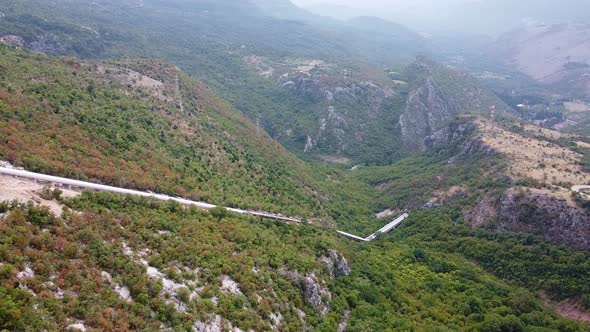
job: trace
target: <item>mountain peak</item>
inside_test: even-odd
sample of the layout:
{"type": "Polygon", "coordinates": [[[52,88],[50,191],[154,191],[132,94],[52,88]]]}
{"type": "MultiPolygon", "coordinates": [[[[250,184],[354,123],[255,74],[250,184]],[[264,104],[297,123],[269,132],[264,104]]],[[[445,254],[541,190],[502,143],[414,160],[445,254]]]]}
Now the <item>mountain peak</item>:
{"type": "Polygon", "coordinates": [[[426,56],[418,56],[414,65],[414,76],[413,89],[409,92],[404,111],[399,119],[402,131],[402,137],[405,147],[411,151],[425,149],[424,139],[445,127],[457,117],[463,114],[479,114],[488,116],[509,114],[515,112],[494,94],[468,74],[437,63],[426,56]]]}

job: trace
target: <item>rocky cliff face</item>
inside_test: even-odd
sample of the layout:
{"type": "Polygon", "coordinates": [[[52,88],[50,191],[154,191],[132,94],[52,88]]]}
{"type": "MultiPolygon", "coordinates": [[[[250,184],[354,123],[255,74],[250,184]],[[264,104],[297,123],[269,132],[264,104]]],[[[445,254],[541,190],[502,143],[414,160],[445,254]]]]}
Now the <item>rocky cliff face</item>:
{"type": "Polygon", "coordinates": [[[590,212],[585,209],[575,206],[564,199],[548,191],[526,188],[515,187],[507,190],[498,198],[487,196],[483,197],[474,207],[465,213],[465,220],[475,228],[491,222],[495,223],[498,229],[522,233],[534,234],[543,237],[546,241],[576,249],[585,250],[590,249],[590,212]]]}
{"type": "Polygon", "coordinates": [[[412,70],[417,73],[417,77],[408,96],[404,110],[399,121],[402,133],[402,140],[406,149],[410,151],[420,151],[426,149],[425,139],[449,125],[457,116],[468,113],[481,114],[512,113],[511,109],[490,91],[480,86],[476,80],[465,73],[459,72],[425,58],[418,58],[412,70]]]}
{"type": "Polygon", "coordinates": [[[326,268],[331,278],[336,278],[340,276],[347,276],[351,274],[351,269],[347,261],[344,256],[337,251],[330,249],[328,252],[327,256],[321,257],[320,261],[326,264],[326,268]]]}
{"type": "Polygon", "coordinates": [[[67,53],[66,47],[56,36],[48,34],[40,34],[35,36],[35,38],[27,42],[21,36],[15,35],[10,35],[0,36],[0,43],[2,43],[18,49],[25,49],[36,52],[43,53],[50,55],[58,55],[67,53]]]}
{"type": "MultiPolygon", "coordinates": [[[[590,211],[577,206],[572,200],[568,201],[569,187],[554,192],[547,189],[539,189],[523,187],[512,187],[500,193],[483,192],[478,188],[469,188],[464,191],[479,197],[475,205],[466,209],[464,214],[466,222],[474,227],[495,224],[499,230],[504,230],[539,235],[549,242],[583,250],[590,249],[590,211]]],[[[448,158],[452,161],[459,159],[468,160],[472,158],[488,158],[501,157],[509,165],[508,169],[514,169],[519,159],[513,155],[505,154],[501,147],[508,145],[508,140],[517,140],[513,137],[506,136],[500,140],[505,142],[500,145],[490,145],[489,135],[501,137],[497,132],[486,130],[492,125],[492,121],[479,118],[463,117],[424,139],[425,146],[433,152],[448,158]]],[[[518,179],[531,179],[532,175],[528,174],[517,177],[508,170],[492,175],[495,183],[503,183],[507,186],[515,186],[518,179]]],[[[548,158],[551,145],[547,142],[535,148],[543,157],[548,158]]],[[[450,203],[444,200],[430,201],[439,205],[429,204],[424,208],[450,203]]],[[[522,149],[527,149],[523,142],[522,149]]]]}
{"type": "MultiPolygon", "coordinates": [[[[282,76],[279,83],[282,88],[313,104],[315,108],[320,108],[315,112],[316,124],[305,129],[307,138],[304,153],[311,153],[321,151],[342,156],[354,154],[356,149],[355,145],[367,140],[367,130],[375,130],[380,131],[383,124],[378,120],[383,120],[387,111],[384,107],[396,94],[392,89],[380,86],[370,81],[341,80],[335,81],[330,80],[325,77],[319,77],[306,73],[299,72],[282,76]]],[[[385,135],[393,136],[392,132],[381,131],[385,135]]]]}
{"type": "MultiPolygon", "coordinates": [[[[405,83],[379,70],[366,75],[362,73],[352,73],[350,68],[342,64],[328,62],[322,59],[300,58],[282,58],[246,55],[241,58],[257,75],[272,86],[268,90],[283,96],[283,103],[291,105],[281,113],[281,123],[271,124],[272,129],[265,128],[276,138],[288,147],[311,156],[317,156],[327,161],[336,162],[352,161],[356,163],[387,164],[396,158],[400,149],[398,123],[400,111],[405,99],[403,92],[406,88],[405,83]]],[[[278,114],[273,112],[260,115],[267,122],[278,114]]]]}
{"type": "Polygon", "coordinates": [[[485,143],[478,134],[480,125],[471,119],[465,118],[450,124],[446,127],[425,138],[424,143],[425,147],[441,155],[450,156],[453,158],[475,156],[491,157],[497,153],[495,149],[485,143]]]}
{"type": "Polygon", "coordinates": [[[560,244],[577,249],[590,249],[590,213],[586,210],[572,206],[563,199],[540,192],[524,192],[514,188],[505,192],[500,199],[498,206],[497,222],[499,227],[506,230],[542,235],[549,242],[560,244]]]}
{"type": "Polygon", "coordinates": [[[290,279],[290,280],[302,290],[305,302],[316,309],[323,315],[329,313],[331,309],[326,301],[331,299],[332,295],[322,282],[318,278],[313,272],[305,275],[297,272],[280,269],[279,274],[290,279]]]}
{"type": "Polygon", "coordinates": [[[5,17],[0,25],[0,43],[8,44],[15,47],[24,49],[49,55],[68,56],[76,56],[82,53],[86,56],[100,57],[101,53],[104,49],[105,45],[105,41],[100,33],[96,30],[87,26],[63,21],[57,22],[45,20],[39,17],[28,15],[10,15],[5,17]]]}
{"type": "MultiPolygon", "coordinates": [[[[467,74],[436,63],[424,57],[419,57],[415,63],[408,68],[404,76],[411,80],[407,86],[405,81],[396,81],[398,86],[353,78],[334,76],[334,66],[318,60],[301,65],[295,70],[276,77],[281,88],[315,105],[316,124],[305,128],[306,145],[304,149],[305,153],[321,152],[326,154],[347,155],[354,155],[357,149],[367,149],[363,146],[376,146],[388,144],[390,149],[400,155],[402,146],[409,153],[420,152],[428,148],[443,149],[442,144],[451,147],[458,144],[447,140],[457,140],[473,130],[469,126],[451,129],[452,133],[446,128],[458,117],[465,114],[505,115],[514,111],[490,91],[484,88],[473,78],[467,74]],[[407,91],[407,98],[400,92],[407,91]],[[447,135],[460,135],[453,138],[447,135]]],[[[489,153],[480,141],[465,142],[464,153],[477,152],[489,153]]],[[[256,60],[255,65],[261,75],[273,79],[270,69],[278,65],[262,65],[256,60]]]]}
{"type": "MultiPolygon", "coordinates": [[[[281,267],[279,274],[290,279],[296,285],[302,290],[305,302],[315,308],[324,316],[332,310],[327,303],[332,297],[332,293],[326,288],[325,281],[319,276],[324,275],[321,271],[304,274],[294,271],[290,271],[281,267]]],[[[337,278],[341,276],[349,276],[351,273],[351,269],[345,257],[337,250],[329,249],[324,256],[318,260],[325,264],[327,273],[331,279],[337,278]]]]}

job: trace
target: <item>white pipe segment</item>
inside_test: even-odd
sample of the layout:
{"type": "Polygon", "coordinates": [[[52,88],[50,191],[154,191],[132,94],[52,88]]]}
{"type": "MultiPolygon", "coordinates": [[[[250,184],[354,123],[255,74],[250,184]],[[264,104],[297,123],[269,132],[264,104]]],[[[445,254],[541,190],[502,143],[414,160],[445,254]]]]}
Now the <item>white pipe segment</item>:
{"type": "Polygon", "coordinates": [[[372,234],[365,238],[360,237],[352,234],[340,231],[336,231],[340,234],[351,239],[358,241],[366,242],[370,242],[374,240],[381,234],[387,234],[392,230],[400,225],[405,219],[409,217],[409,213],[405,213],[380,229],[376,232],[372,234]]]}
{"type": "MultiPolygon", "coordinates": [[[[0,174],[8,175],[41,181],[64,185],[68,185],[86,189],[129,195],[148,197],[164,201],[175,201],[184,205],[191,205],[203,209],[211,209],[218,206],[212,204],[189,200],[182,198],[170,197],[170,196],[121,188],[65,178],[36,173],[4,167],[0,167],[0,174]]],[[[301,220],[280,215],[263,212],[253,211],[231,208],[224,208],[228,211],[271,219],[289,222],[301,223],[301,220]]]]}

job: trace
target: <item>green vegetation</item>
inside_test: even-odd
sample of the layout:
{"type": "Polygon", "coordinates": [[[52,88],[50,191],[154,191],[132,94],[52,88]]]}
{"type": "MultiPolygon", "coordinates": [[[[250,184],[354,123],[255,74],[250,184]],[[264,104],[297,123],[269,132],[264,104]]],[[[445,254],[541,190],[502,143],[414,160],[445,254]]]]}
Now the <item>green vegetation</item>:
{"type": "Polygon", "coordinates": [[[504,164],[501,158],[454,158],[453,163],[449,162],[448,156],[431,154],[406,158],[401,161],[390,166],[380,167],[364,167],[357,170],[350,175],[350,181],[368,184],[376,191],[372,207],[374,211],[381,211],[388,208],[413,210],[422,208],[431,198],[439,196],[454,196],[446,198],[458,209],[469,206],[485,195],[499,194],[504,189],[508,188],[513,183],[510,179],[501,176],[501,172],[504,168],[504,164]],[[456,188],[457,192],[452,192],[452,188],[456,188]]]}
{"type": "Polygon", "coordinates": [[[304,163],[294,157],[250,122],[200,85],[168,65],[155,61],[138,61],[91,63],[0,48],[0,67],[10,69],[1,72],[0,95],[0,158],[33,171],[180,196],[227,206],[256,209],[303,217],[333,217],[338,220],[337,211],[343,209],[348,220],[365,219],[371,214],[358,187],[349,186],[340,192],[340,171],[304,163]],[[162,86],[156,90],[135,87],[138,77],[129,75],[130,68],[162,81],[162,86]],[[180,109],[174,94],[176,74],[179,78],[184,107],[180,109]],[[346,201],[359,202],[351,206],[346,201]]]}
{"type": "Polygon", "coordinates": [[[461,112],[474,111],[485,114],[496,103],[498,116],[506,111],[498,98],[443,66],[433,66],[433,74],[414,66],[405,71],[394,72],[408,57],[390,34],[404,28],[367,18],[352,21],[347,28],[323,25],[306,16],[303,21],[281,20],[262,13],[248,1],[203,1],[154,0],[137,9],[136,2],[108,0],[89,6],[77,0],[52,1],[11,1],[3,11],[0,34],[18,34],[27,46],[47,53],[92,58],[144,58],[139,60],[83,60],[54,57],[0,47],[0,158],[29,170],[200,200],[226,206],[274,212],[305,219],[304,225],[291,225],[234,214],[220,207],[207,211],[141,198],[86,192],[73,199],[63,199],[60,190],[42,189],[40,197],[66,205],[58,217],[46,209],[15,202],[0,202],[0,330],[65,330],[76,321],[96,330],[187,330],[221,316],[222,329],[335,331],[343,321],[349,331],[590,331],[589,325],[563,319],[539,299],[546,294],[549,301],[575,300],[590,308],[590,260],[588,254],[550,245],[536,236],[499,232],[492,222],[474,230],[464,224],[465,213],[479,202],[497,197],[510,187],[537,184],[504,177],[504,162],[500,157],[462,156],[459,144],[403,159],[398,122],[408,93],[430,73],[438,82],[440,93],[461,112]],[[372,243],[355,243],[336,235],[335,228],[366,236],[386,221],[374,218],[375,211],[412,209],[411,217],[400,228],[372,243]],[[286,149],[301,153],[309,138],[325,125],[330,129],[319,135],[314,158],[363,164],[350,170],[299,160],[286,149]],[[270,63],[275,71],[268,80],[242,58],[256,54],[270,63]],[[346,257],[352,272],[336,275],[326,265],[334,251],[346,257]],[[327,66],[302,75],[294,63],[322,58],[327,66]],[[289,90],[277,84],[285,72],[296,88],[289,90]],[[352,92],[327,103],[327,90],[352,92]],[[231,106],[189,75],[202,80],[231,106]],[[145,58],[162,58],[185,70],[188,75],[171,64],[145,58]],[[382,46],[367,53],[369,43],[382,46]],[[373,83],[383,88],[373,94],[373,83]]]}
{"type": "Polygon", "coordinates": [[[439,188],[445,188],[450,182],[441,180],[437,181],[443,173],[452,174],[457,174],[454,170],[460,167],[450,167],[446,170],[443,158],[423,156],[425,157],[417,157],[407,158],[393,165],[384,167],[367,167],[361,168],[351,175],[358,180],[380,189],[383,195],[380,195],[378,209],[393,208],[408,208],[415,204],[423,204],[430,198],[429,196],[434,189],[439,188]]]}
{"type": "Polygon", "coordinates": [[[531,239],[519,246],[517,237],[472,231],[454,222],[448,212],[439,210],[416,214],[407,225],[375,244],[355,244],[318,228],[262,221],[255,218],[213,213],[138,198],[85,192],[81,197],[69,200],[61,217],[53,216],[45,210],[28,205],[4,205],[10,212],[0,219],[0,265],[1,328],[21,330],[60,330],[79,319],[89,328],[133,330],[158,329],[161,325],[181,330],[189,329],[197,320],[207,322],[216,314],[223,316],[223,324],[257,331],[270,330],[270,317],[280,313],[284,330],[300,330],[305,326],[320,331],[332,331],[348,315],[348,331],[440,330],[525,331],[532,330],[586,331],[589,327],[561,319],[544,309],[533,293],[492,276],[473,264],[472,259],[493,271],[534,290],[547,286],[551,295],[558,294],[557,285],[568,292],[585,292],[588,284],[588,259],[531,239]],[[329,249],[336,249],[348,258],[353,274],[332,279],[320,259],[329,249]],[[325,318],[307,299],[304,284],[293,279],[293,275],[310,276],[323,291],[322,301],[330,308],[325,318]],[[527,250],[544,253],[547,270],[527,269],[542,264],[527,257],[527,250]],[[489,246],[508,248],[498,263],[491,263],[489,246]],[[222,285],[224,275],[237,282],[239,292],[224,291],[222,285]],[[114,291],[116,285],[130,289],[129,302],[114,291]],[[535,282],[545,280],[548,275],[564,280],[562,284],[535,282]],[[183,286],[171,294],[163,285],[171,282],[183,286]],[[461,248],[479,248],[480,255],[463,250],[466,259],[459,253],[461,248]],[[145,264],[159,272],[148,277],[145,264]],[[480,248],[470,241],[471,236],[483,241],[480,248]],[[522,263],[513,277],[506,271],[522,263]],[[33,270],[29,277],[19,273],[28,269],[33,270]]]}
{"type": "MultiPolygon", "coordinates": [[[[38,43],[38,50],[54,55],[63,55],[91,57],[105,51],[107,44],[98,36],[94,32],[79,25],[63,21],[54,21],[44,20],[39,17],[25,14],[17,16],[11,16],[2,21],[0,28],[0,35],[18,35],[28,45],[38,43]]],[[[103,32],[112,34],[113,39],[119,39],[123,36],[113,30],[103,32]]]]}
{"type": "Polygon", "coordinates": [[[562,300],[567,298],[586,297],[590,294],[590,258],[587,253],[572,251],[546,243],[534,235],[520,235],[483,228],[474,230],[463,224],[462,219],[462,214],[450,209],[444,209],[436,211],[418,212],[410,217],[404,227],[387,238],[391,240],[440,252],[457,253],[474,260],[483,268],[504,279],[512,281],[533,291],[546,291],[553,299],[562,300]]]}
{"type": "MultiPolygon", "coordinates": [[[[351,171],[301,162],[200,85],[168,65],[155,61],[83,62],[0,48],[0,67],[15,69],[3,71],[0,87],[1,135],[0,158],[36,171],[161,192],[230,205],[300,215],[314,222],[310,225],[294,226],[234,215],[220,208],[207,212],[139,198],[87,193],[65,203],[69,206],[59,218],[31,205],[0,204],[0,212],[6,212],[0,222],[1,328],[62,330],[78,320],[96,329],[148,330],[166,326],[187,330],[197,321],[208,322],[219,314],[224,323],[245,329],[269,330],[268,322],[280,312],[284,330],[300,330],[305,326],[321,331],[332,331],[347,316],[349,331],[386,330],[523,330],[534,327],[564,331],[586,331],[588,326],[566,321],[546,311],[537,296],[541,290],[554,299],[589,297],[587,256],[551,246],[534,237],[469,229],[461,223],[462,209],[472,205],[480,196],[497,194],[512,183],[497,176],[504,166],[500,158],[462,159],[440,154],[409,158],[387,167],[364,167],[351,171]],[[384,208],[420,208],[434,193],[462,185],[463,193],[451,199],[448,208],[415,213],[402,228],[372,244],[357,244],[336,236],[331,226],[366,234],[381,224],[371,214],[384,208]],[[332,279],[320,259],[334,248],[348,257],[353,274],[332,279]],[[308,300],[307,276],[320,288],[320,304],[308,300]],[[145,81],[137,72],[163,82],[155,89],[136,85],[145,81]],[[223,291],[225,275],[238,284],[240,292],[223,291]],[[131,300],[122,299],[115,289],[128,288],[131,300]],[[174,84],[178,74],[182,99],[181,108],[174,84]]],[[[43,190],[46,199],[62,200],[59,191],[43,190]]]]}
{"type": "MultiPolygon", "coordinates": [[[[253,121],[258,123],[271,135],[291,151],[302,155],[309,135],[318,140],[318,148],[305,156],[318,158],[324,155],[346,157],[357,163],[384,165],[399,158],[397,118],[405,96],[398,88],[392,88],[391,80],[382,88],[393,96],[387,98],[379,97],[353,96],[335,104],[336,111],[345,116],[349,125],[342,134],[317,135],[329,105],[325,100],[319,101],[307,95],[294,93],[278,85],[274,76],[272,80],[262,77],[242,59],[246,56],[256,55],[271,59],[273,63],[293,59],[322,59],[338,70],[329,75],[321,75],[322,82],[333,91],[337,87],[358,89],[361,82],[381,82],[384,75],[384,68],[400,68],[413,60],[414,53],[423,49],[421,37],[403,27],[378,20],[360,19],[346,24],[317,17],[306,18],[302,21],[286,20],[270,16],[248,1],[155,1],[138,9],[134,1],[104,1],[99,5],[93,5],[77,0],[69,0],[52,3],[38,0],[10,1],[2,11],[7,15],[0,27],[0,35],[15,34],[23,37],[27,46],[51,54],[75,56],[86,58],[160,58],[172,63],[203,82],[253,121]],[[341,78],[344,71],[352,73],[351,77],[341,78]]],[[[323,94],[325,86],[311,93],[323,94]]],[[[277,77],[289,71],[279,72],[277,67],[277,77]]]]}

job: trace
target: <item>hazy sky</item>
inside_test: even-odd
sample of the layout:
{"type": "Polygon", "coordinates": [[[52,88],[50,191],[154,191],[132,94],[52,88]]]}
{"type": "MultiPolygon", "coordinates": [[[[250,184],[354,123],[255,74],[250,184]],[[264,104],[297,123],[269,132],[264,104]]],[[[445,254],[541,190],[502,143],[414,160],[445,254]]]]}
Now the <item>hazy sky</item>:
{"type": "Polygon", "coordinates": [[[505,31],[524,21],[534,21],[550,23],[572,21],[582,23],[588,23],[587,17],[590,10],[590,0],[290,0],[295,4],[320,14],[343,18],[348,18],[352,16],[366,15],[379,16],[405,25],[416,30],[429,33],[444,31],[458,31],[497,34],[505,31]]]}
{"type": "Polygon", "coordinates": [[[388,14],[398,12],[402,13],[410,11],[418,10],[423,13],[431,13],[443,9],[456,8],[455,6],[471,2],[479,2],[482,0],[293,0],[291,1],[301,6],[306,7],[321,5],[331,5],[344,6],[353,9],[357,9],[374,12],[375,14],[384,12],[388,14]]]}
{"type": "Polygon", "coordinates": [[[470,2],[476,2],[479,0],[359,0],[292,0],[293,3],[304,5],[329,4],[342,5],[355,8],[375,8],[398,7],[406,7],[404,8],[412,7],[433,6],[441,7],[441,5],[446,6],[452,4],[470,2]]]}
{"type": "Polygon", "coordinates": [[[473,3],[483,1],[481,0],[290,0],[294,3],[302,7],[307,8],[321,10],[321,14],[327,14],[326,9],[333,6],[335,16],[345,17],[355,15],[372,15],[394,20],[400,23],[411,25],[415,28],[420,29],[424,28],[434,21],[441,21],[446,17],[450,17],[458,8],[467,3],[473,3]]]}

